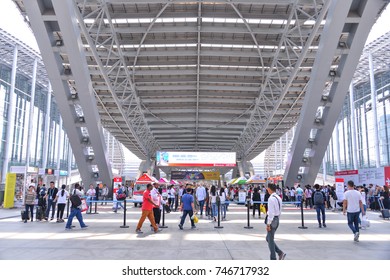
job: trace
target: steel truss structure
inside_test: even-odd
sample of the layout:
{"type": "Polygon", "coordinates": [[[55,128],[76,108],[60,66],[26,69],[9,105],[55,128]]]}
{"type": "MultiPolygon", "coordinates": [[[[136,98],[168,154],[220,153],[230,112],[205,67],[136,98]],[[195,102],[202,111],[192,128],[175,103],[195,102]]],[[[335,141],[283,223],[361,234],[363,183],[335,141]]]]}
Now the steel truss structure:
{"type": "MultiPolygon", "coordinates": [[[[370,27],[384,4],[383,0],[374,0],[375,12],[370,13],[371,18],[361,16],[366,8],[366,1],[306,0],[80,0],[40,0],[28,1],[14,0],[22,12],[26,12],[38,41],[46,65],[62,64],[62,69],[80,70],[84,81],[78,82],[75,76],[67,80],[72,92],[90,96],[90,102],[82,106],[82,112],[91,111],[99,112],[98,122],[142,160],[153,160],[156,150],[209,151],[236,151],[239,161],[250,161],[296,124],[302,112],[302,106],[307,96],[328,89],[333,79],[324,80],[325,76],[312,75],[322,66],[316,62],[325,53],[332,52],[332,56],[326,56],[326,73],[339,67],[340,57],[349,50],[336,44],[329,50],[321,48],[324,39],[350,44],[350,28],[358,21],[366,21],[370,27]],[[345,12],[340,19],[334,17],[336,10],[332,9],[338,2],[345,12]],[[309,84],[314,79],[322,80],[315,88],[309,84]],[[326,27],[338,32],[324,34],[326,27]],[[56,54],[57,60],[46,58],[56,54]],[[45,59],[45,52],[51,52],[45,59]]],[[[85,122],[89,134],[97,123],[92,118],[85,122]]],[[[91,141],[96,157],[104,157],[104,150],[97,151],[91,141]]]]}

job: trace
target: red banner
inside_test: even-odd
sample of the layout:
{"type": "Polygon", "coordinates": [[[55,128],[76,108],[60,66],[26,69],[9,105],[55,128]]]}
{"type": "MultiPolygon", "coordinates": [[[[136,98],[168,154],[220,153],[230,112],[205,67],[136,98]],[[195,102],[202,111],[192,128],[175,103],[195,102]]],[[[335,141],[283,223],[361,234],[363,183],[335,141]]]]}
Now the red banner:
{"type": "Polygon", "coordinates": [[[390,166],[386,166],[388,167],[384,167],[385,180],[385,184],[386,186],[390,186],[390,166]]]}
{"type": "Polygon", "coordinates": [[[335,176],[351,175],[355,175],[358,174],[358,170],[346,170],[342,171],[337,171],[335,172],[335,176]]]}

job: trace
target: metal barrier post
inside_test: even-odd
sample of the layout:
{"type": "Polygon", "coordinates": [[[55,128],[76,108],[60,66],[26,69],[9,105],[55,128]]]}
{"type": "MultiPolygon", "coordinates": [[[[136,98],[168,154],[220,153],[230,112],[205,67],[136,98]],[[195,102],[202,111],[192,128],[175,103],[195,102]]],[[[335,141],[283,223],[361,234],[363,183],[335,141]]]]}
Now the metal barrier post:
{"type": "Polygon", "coordinates": [[[69,216],[69,207],[70,209],[69,197],[67,200],[67,204],[66,209],[67,207],[66,216],[66,220],[69,216]]]}
{"type": "Polygon", "coordinates": [[[167,228],[169,227],[165,225],[165,207],[164,206],[166,205],[163,205],[162,216],[162,226],[161,224],[160,228],[167,228]]]}
{"type": "Polygon", "coordinates": [[[246,200],[247,206],[247,226],[243,228],[249,229],[253,229],[252,225],[251,227],[250,224],[250,197],[248,196],[246,200]]]}
{"type": "Polygon", "coordinates": [[[89,202],[89,207],[88,211],[89,210],[86,214],[98,214],[97,211],[97,203],[95,200],[95,209],[94,213],[92,213],[93,203],[94,201],[92,200],[90,201],[89,202]]]}
{"type": "Polygon", "coordinates": [[[127,207],[126,198],[124,201],[124,210],[123,221],[123,225],[119,227],[122,228],[128,228],[130,227],[126,225],[126,215],[127,207]]]}
{"type": "Polygon", "coordinates": [[[218,221],[217,226],[213,227],[216,228],[222,228],[224,227],[220,225],[220,209],[221,205],[220,201],[221,200],[217,201],[217,212],[218,210],[217,218],[218,216],[217,223],[218,221]]]}
{"type": "Polygon", "coordinates": [[[301,221],[302,225],[299,227],[297,228],[303,229],[307,229],[306,225],[305,227],[304,225],[304,221],[303,206],[303,197],[300,204],[301,208],[301,221]]]}

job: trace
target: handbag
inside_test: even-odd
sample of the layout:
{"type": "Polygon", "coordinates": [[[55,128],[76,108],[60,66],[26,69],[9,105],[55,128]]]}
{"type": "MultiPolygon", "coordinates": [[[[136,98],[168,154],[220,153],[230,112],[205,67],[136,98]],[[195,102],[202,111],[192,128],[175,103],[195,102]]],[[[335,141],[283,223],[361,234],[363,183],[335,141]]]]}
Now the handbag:
{"type": "Polygon", "coordinates": [[[191,219],[192,219],[194,223],[198,223],[199,219],[194,213],[192,217],[191,215],[191,219]]]}
{"type": "Polygon", "coordinates": [[[367,216],[368,215],[363,215],[365,216],[362,216],[361,222],[361,226],[366,228],[369,227],[370,227],[370,222],[367,216]]]}
{"type": "Polygon", "coordinates": [[[126,194],[124,193],[119,193],[121,194],[117,194],[117,200],[125,200],[126,198],[126,194]]]}
{"type": "Polygon", "coordinates": [[[264,214],[266,214],[266,209],[264,205],[260,205],[260,212],[264,214]]]}
{"type": "Polygon", "coordinates": [[[83,198],[81,199],[81,203],[80,208],[81,206],[81,212],[84,212],[88,210],[88,205],[85,199],[83,198]]]}

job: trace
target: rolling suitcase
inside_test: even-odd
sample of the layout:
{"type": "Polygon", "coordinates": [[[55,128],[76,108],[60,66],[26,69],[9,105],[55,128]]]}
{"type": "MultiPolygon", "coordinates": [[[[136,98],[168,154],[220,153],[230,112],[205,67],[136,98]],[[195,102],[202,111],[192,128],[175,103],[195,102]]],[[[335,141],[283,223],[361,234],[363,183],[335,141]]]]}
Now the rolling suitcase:
{"type": "Polygon", "coordinates": [[[25,211],[26,210],[21,210],[21,218],[23,221],[26,220],[30,220],[30,213],[25,211]]]}
{"type": "Polygon", "coordinates": [[[380,208],[381,214],[380,218],[381,217],[384,219],[390,219],[390,214],[389,209],[385,209],[383,203],[384,202],[380,199],[378,199],[378,201],[380,208]]]}
{"type": "Polygon", "coordinates": [[[37,206],[36,209],[36,220],[40,220],[40,222],[43,218],[44,220],[44,215],[43,208],[41,206],[37,206]]]}

